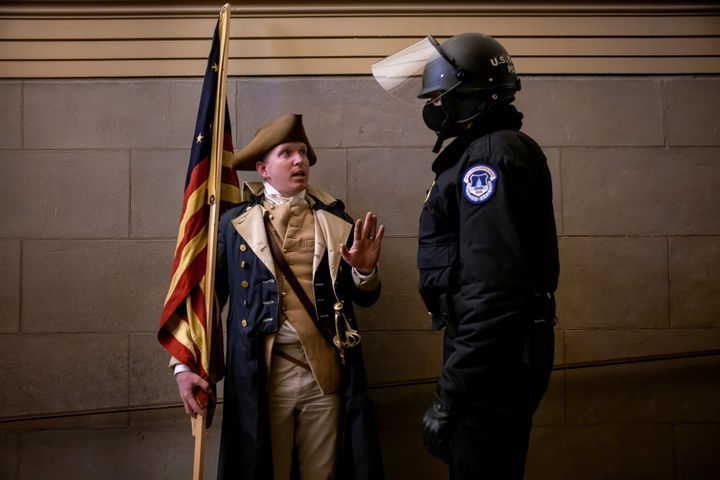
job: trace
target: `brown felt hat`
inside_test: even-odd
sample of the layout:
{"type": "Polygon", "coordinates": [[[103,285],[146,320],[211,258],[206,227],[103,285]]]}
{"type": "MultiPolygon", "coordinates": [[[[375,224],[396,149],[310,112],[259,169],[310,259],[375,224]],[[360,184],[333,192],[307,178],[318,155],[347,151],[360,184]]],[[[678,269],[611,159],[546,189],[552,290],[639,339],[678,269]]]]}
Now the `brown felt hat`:
{"type": "Polygon", "coordinates": [[[256,163],[263,160],[266,154],[278,145],[290,142],[303,142],[307,147],[307,155],[310,165],[315,165],[317,158],[303,127],[301,114],[289,114],[280,117],[259,128],[254,137],[247,145],[233,155],[232,168],[238,170],[255,170],[256,163]]]}

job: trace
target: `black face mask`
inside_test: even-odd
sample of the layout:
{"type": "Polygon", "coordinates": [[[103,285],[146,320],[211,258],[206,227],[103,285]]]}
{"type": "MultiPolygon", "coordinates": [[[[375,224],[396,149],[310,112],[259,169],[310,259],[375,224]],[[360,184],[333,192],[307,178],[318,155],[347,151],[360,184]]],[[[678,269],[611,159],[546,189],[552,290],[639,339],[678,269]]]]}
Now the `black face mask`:
{"type": "Polygon", "coordinates": [[[433,149],[433,153],[438,153],[446,139],[449,138],[449,127],[455,122],[452,122],[442,107],[434,105],[432,102],[427,102],[424,107],[422,113],[423,119],[427,127],[436,133],[438,137],[433,149]]]}
{"type": "Polygon", "coordinates": [[[451,121],[442,107],[434,105],[432,102],[427,102],[422,111],[423,120],[428,128],[435,132],[440,133],[446,130],[451,121]]]}

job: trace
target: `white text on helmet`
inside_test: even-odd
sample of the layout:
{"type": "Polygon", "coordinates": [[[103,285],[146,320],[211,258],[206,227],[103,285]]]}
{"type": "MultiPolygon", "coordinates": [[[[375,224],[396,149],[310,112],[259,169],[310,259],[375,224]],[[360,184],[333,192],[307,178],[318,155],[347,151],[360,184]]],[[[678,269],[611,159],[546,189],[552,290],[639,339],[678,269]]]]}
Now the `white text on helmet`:
{"type": "Polygon", "coordinates": [[[500,55],[500,56],[489,59],[492,66],[496,67],[502,64],[507,64],[512,65],[513,63],[511,58],[507,55],[500,55]]]}

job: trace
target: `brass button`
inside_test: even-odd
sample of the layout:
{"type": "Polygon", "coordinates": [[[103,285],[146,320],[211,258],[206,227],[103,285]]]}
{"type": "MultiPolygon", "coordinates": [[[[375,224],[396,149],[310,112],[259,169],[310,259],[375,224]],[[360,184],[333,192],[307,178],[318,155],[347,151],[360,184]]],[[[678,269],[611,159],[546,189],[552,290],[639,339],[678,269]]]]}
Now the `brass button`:
{"type": "Polygon", "coordinates": [[[287,296],[287,292],[285,291],[283,291],[282,294],[283,297],[287,296]]]}
{"type": "Polygon", "coordinates": [[[282,311],[285,311],[283,312],[287,311],[287,307],[282,307],[282,311]]]}
{"type": "Polygon", "coordinates": [[[245,251],[247,250],[247,246],[245,244],[241,244],[240,246],[240,250],[244,252],[245,251]]]}
{"type": "Polygon", "coordinates": [[[274,219],[274,215],[270,214],[269,217],[270,220],[273,220],[274,219]]]}
{"type": "Polygon", "coordinates": [[[244,279],[241,283],[241,286],[244,288],[248,288],[249,284],[249,282],[245,280],[244,279]]]}
{"type": "Polygon", "coordinates": [[[272,210],[273,210],[275,209],[275,205],[273,204],[271,204],[269,208],[272,210]]]}
{"type": "Polygon", "coordinates": [[[241,322],[242,327],[247,327],[247,320],[245,319],[244,318],[241,322]]]}

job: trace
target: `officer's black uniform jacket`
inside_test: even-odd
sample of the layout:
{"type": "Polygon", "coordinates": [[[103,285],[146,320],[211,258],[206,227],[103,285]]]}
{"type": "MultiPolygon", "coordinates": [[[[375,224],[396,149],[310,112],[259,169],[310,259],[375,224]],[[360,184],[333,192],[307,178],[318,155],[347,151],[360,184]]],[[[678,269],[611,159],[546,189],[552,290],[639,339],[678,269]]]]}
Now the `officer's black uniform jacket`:
{"type": "MultiPolygon", "coordinates": [[[[222,215],[219,224],[218,233],[215,287],[221,307],[228,300],[226,371],[224,386],[224,404],[218,474],[219,480],[273,480],[273,473],[267,399],[267,374],[264,356],[264,336],[278,330],[279,298],[278,285],[263,223],[262,195],[249,193],[250,198],[222,215]]],[[[337,246],[342,242],[351,247],[353,222],[344,209],[344,205],[327,194],[309,187],[307,193],[313,200],[312,207],[325,237],[326,252],[314,273],[314,294],[318,315],[322,321],[334,321],[333,304],[339,300],[344,301],[344,312],[351,326],[357,329],[352,303],[367,306],[375,303],[380,293],[380,285],[369,291],[358,290],[352,278],[351,267],[342,260],[337,246]]],[[[345,350],[346,358],[341,395],[343,412],[341,437],[342,445],[338,461],[337,479],[372,480],[384,478],[380,449],[368,397],[361,346],[345,350]]]]}
{"type": "Polygon", "coordinates": [[[559,271],[556,231],[552,202],[551,179],[544,154],[534,141],[520,131],[522,115],[512,106],[504,105],[489,111],[483,120],[466,131],[443,150],[432,165],[436,176],[422,211],[420,220],[418,262],[421,294],[433,317],[433,330],[447,325],[443,366],[438,392],[439,399],[452,410],[496,412],[535,409],[546,388],[552,362],[552,327],[537,331],[534,321],[543,318],[542,327],[551,324],[554,313],[554,298],[546,292],[555,292],[559,271]]]}

